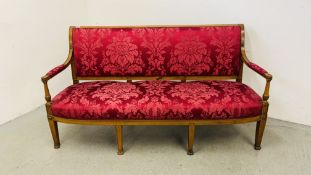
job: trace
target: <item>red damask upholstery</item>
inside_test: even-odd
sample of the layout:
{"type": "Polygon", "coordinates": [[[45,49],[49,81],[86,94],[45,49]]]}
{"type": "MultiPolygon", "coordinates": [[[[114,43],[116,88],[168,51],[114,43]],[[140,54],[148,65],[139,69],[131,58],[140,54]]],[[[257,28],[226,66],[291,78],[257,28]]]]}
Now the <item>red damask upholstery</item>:
{"type": "Polygon", "coordinates": [[[247,66],[259,74],[263,76],[267,73],[269,73],[264,69],[262,68],[258,65],[254,63],[250,62],[246,62],[247,66]]]}
{"type": "Polygon", "coordinates": [[[100,81],[96,82],[88,82],[72,85],[65,89],[52,99],[51,111],[54,116],[76,119],[136,119],[145,119],[149,120],[156,119],[213,119],[226,119],[241,118],[260,115],[262,108],[262,99],[251,88],[244,84],[236,82],[224,81],[194,81],[190,82],[158,81],[142,81],[130,83],[109,81],[100,81]]]}
{"type": "Polygon", "coordinates": [[[51,77],[55,77],[54,76],[62,71],[66,68],[66,65],[62,64],[54,68],[48,72],[47,72],[46,76],[47,75],[51,77]]]}
{"type": "Polygon", "coordinates": [[[238,75],[240,67],[240,60],[241,54],[240,50],[241,44],[241,31],[240,26],[213,26],[208,27],[165,27],[161,28],[157,27],[133,28],[73,28],[73,46],[76,72],[78,76],[173,76],[208,75],[224,75],[229,76],[238,75]]]}

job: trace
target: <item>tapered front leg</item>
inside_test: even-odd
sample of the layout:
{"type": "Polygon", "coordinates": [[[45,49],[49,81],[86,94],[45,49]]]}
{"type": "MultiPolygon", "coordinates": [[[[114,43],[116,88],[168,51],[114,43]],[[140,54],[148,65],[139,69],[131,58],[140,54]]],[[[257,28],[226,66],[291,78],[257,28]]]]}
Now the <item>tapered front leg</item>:
{"type": "Polygon", "coordinates": [[[123,155],[124,154],[123,147],[123,134],[122,129],[123,129],[121,125],[117,125],[116,127],[115,125],[116,130],[116,134],[117,146],[118,150],[117,154],[119,155],[123,155]]]}
{"type": "Polygon", "coordinates": [[[257,121],[256,128],[255,143],[254,147],[256,150],[260,150],[261,148],[261,144],[265,128],[267,119],[267,115],[269,103],[266,101],[264,101],[263,104],[263,109],[262,116],[260,121],[257,121]]]}
{"type": "Polygon", "coordinates": [[[265,130],[266,122],[267,119],[266,118],[262,120],[257,122],[256,129],[255,143],[254,147],[256,150],[260,150],[261,148],[261,144],[263,136],[264,130],[265,130]]]}
{"type": "Polygon", "coordinates": [[[187,153],[188,155],[192,155],[194,154],[193,149],[194,140],[195,132],[195,126],[194,124],[190,124],[188,127],[188,144],[187,153]]]}
{"type": "Polygon", "coordinates": [[[48,119],[48,121],[50,129],[54,143],[54,148],[56,149],[60,148],[60,142],[59,137],[58,126],[57,122],[52,120],[53,119],[48,119]]]}

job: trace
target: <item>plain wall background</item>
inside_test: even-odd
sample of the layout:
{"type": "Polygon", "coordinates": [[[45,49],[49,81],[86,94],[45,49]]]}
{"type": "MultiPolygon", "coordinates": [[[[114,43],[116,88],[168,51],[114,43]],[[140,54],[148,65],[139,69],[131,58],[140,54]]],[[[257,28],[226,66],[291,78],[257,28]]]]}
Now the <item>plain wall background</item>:
{"type": "MultiPolygon", "coordinates": [[[[0,0],[0,96],[0,124],[15,118],[36,108],[44,103],[43,86],[41,82],[40,77],[53,67],[63,63],[67,56],[68,52],[68,25],[84,23],[85,16],[79,14],[86,11],[86,6],[81,2],[80,4],[73,0],[26,0],[0,0]]],[[[67,69],[67,72],[53,80],[49,83],[53,92],[57,92],[66,86],[66,84],[70,84],[71,75],[67,69]]]]}
{"type": "MultiPolygon", "coordinates": [[[[53,67],[63,62],[67,56],[68,48],[68,25],[120,25],[201,24],[244,23],[246,31],[246,48],[249,58],[263,67],[273,74],[274,78],[271,85],[271,92],[269,117],[290,121],[307,125],[311,125],[311,113],[309,109],[311,105],[311,84],[309,80],[310,72],[311,42],[311,0],[237,0],[233,1],[225,0],[135,0],[128,1],[124,0],[91,0],[47,1],[31,0],[26,2],[22,1],[12,1],[8,0],[0,3],[0,46],[1,76],[0,93],[0,103],[1,109],[0,123],[10,120],[39,106],[44,103],[42,83],[40,81],[40,77],[53,67]]],[[[244,82],[255,88],[258,93],[262,94],[265,80],[245,67],[244,76],[244,82]]],[[[67,71],[48,83],[52,86],[52,95],[70,83],[71,74],[67,71]]]]}

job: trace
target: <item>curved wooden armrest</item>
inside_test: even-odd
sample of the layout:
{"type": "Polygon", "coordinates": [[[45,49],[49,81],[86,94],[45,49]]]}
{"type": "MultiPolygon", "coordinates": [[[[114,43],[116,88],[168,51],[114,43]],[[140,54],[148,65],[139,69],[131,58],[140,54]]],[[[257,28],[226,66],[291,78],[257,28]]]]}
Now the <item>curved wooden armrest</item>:
{"type": "Polygon", "coordinates": [[[69,66],[71,60],[72,54],[72,49],[70,49],[69,52],[68,56],[65,62],[62,64],[56,67],[49,71],[43,76],[42,75],[41,79],[43,83],[48,81],[48,80],[52,78],[61,72],[69,66]]]}
{"type": "Polygon", "coordinates": [[[270,81],[272,80],[272,75],[267,71],[258,65],[252,62],[248,59],[246,55],[245,50],[246,49],[242,48],[242,61],[251,69],[257,73],[262,76],[267,80],[271,80],[270,81]]]}
{"type": "Polygon", "coordinates": [[[247,57],[244,49],[242,49],[242,60],[249,68],[253,70],[260,75],[266,79],[266,83],[264,93],[262,99],[263,97],[263,101],[267,101],[269,99],[269,95],[270,83],[272,79],[272,75],[269,73],[267,71],[256,64],[251,62],[247,57]]]}
{"type": "Polygon", "coordinates": [[[41,78],[43,82],[47,82],[49,79],[53,78],[53,77],[61,72],[66,68],[67,68],[68,65],[62,64],[54,68],[48,72],[43,76],[41,78]]]}
{"type": "Polygon", "coordinates": [[[258,65],[252,62],[248,61],[244,63],[251,69],[262,76],[267,79],[272,79],[272,75],[270,74],[264,69],[258,65]]]}
{"type": "Polygon", "coordinates": [[[41,79],[44,85],[45,97],[46,101],[49,102],[51,101],[51,96],[49,91],[48,84],[47,85],[48,80],[52,78],[67,68],[70,64],[72,56],[72,49],[70,49],[69,52],[68,56],[65,62],[62,64],[54,68],[48,72],[43,76],[42,75],[41,79]]]}

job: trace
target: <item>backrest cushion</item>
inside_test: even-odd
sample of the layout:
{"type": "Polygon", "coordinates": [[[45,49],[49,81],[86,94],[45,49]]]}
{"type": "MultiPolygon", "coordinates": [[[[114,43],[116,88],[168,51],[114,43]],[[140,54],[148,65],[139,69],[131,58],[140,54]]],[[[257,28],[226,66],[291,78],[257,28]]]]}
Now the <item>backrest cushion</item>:
{"type": "Polygon", "coordinates": [[[214,75],[231,76],[238,75],[240,67],[241,47],[241,30],[240,26],[206,26],[202,27],[151,27],[129,28],[73,28],[73,49],[76,72],[77,76],[85,77],[90,76],[192,76],[205,76],[214,75]]]}

